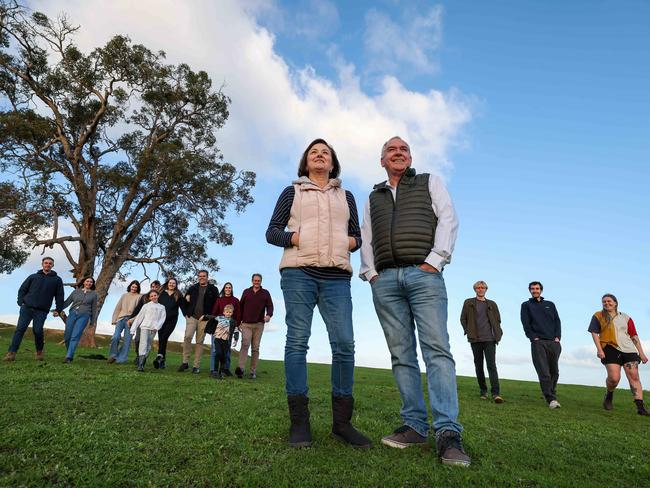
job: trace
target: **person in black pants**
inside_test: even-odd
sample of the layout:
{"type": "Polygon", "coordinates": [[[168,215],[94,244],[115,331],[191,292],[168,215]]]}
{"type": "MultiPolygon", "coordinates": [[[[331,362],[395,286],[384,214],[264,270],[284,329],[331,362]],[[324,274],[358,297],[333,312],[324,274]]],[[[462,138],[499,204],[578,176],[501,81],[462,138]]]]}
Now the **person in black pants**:
{"type": "Polygon", "coordinates": [[[153,362],[154,368],[165,369],[165,362],[167,343],[177,324],[179,309],[183,310],[186,303],[182,294],[178,289],[177,279],[173,278],[169,278],[163,286],[158,302],[166,308],[166,318],[164,323],[158,333],[158,353],[153,362]]]}
{"type": "Polygon", "coordinates": [[[530,299],[521,305],[521,321],[526,335],[531,342],[531,352],[533,363],[537,372],[541,389],[550,409],[555,409],[561,407],[556,396],[556,389],[559,377],[559,369],[558,365],[561,352],[561,322],[556,308],[553,302],[545,300],[541,295],[543,288],[542,284],[536,280],[529,284],[530,299]]]}
{"type": "Polygon", "coordinates": [[[460,320],[473,352],[476,374],[480,390],[480,399],[487,399],[487,387],[484,369],[484,357],[486,362],[490,380],[492,400],[496,403],[503,403],[503,399],[500,395],[500,388],[496,362],[496,346],[501,339],[502,335],[500,314],[497,303],[484,297],[489,286],[483,281],[478,281],[473,286],[476,296],[465,300],[462,310],[460,320]]]}

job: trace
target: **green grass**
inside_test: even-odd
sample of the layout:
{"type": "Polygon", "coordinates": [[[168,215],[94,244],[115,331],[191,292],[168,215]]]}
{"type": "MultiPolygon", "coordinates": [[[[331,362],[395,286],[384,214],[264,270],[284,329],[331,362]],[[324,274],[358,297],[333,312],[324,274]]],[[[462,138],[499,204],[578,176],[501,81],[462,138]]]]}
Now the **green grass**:
{"type": "MultiPolygon", "coordinates": [[[[288,419],[281,361],[261,361],[257,381],[230,379],[221,382],[209,378],[205,356],[201,375],[175,372],[180,360],[178,353],[169,354],[167,370],[137,373],[132,365],[108,365],[103,361],[78,358],[70,365],[62,364],[65,350],[53,338],[48,339],[45,363],[33,360],[33,338],[28,331],[15,363],[0,363],[0,486],[175,486],[320,486],[420,487],[441,486],[650,486],[648,458],[650,419],[637,416],[629,392],[620,389],[615,396],[615,410],[606,413],[601,407],[603,388],[560,385],[558,393],[563,408],[551,412],[544,404],[537,383],[502,380],[502,391],[507,403],[499,405],[479,400],[475,378],[458,377],[461,419],[465,427],[464,443],[474,462],[469,469],[441,466],[432,447],[397,450],[382,446],[378,440],[400,424],[400,400],[390,371],[357,367],[355,394],[357,406],[353,423],[376,442],[371,450],[362,451],[349,448],[329,436],[331,424],[329,369],[326,365],[309,365],[309,376],[314,446],[310,449],[290,449],[287,444],[288,419]]],[[[6,351],[14,328],[0,328],[0,351],[6,351]]],[[[79,349],[76,356],[94,353],[108,354],[105,346],[97,350],[79,349]]]]}

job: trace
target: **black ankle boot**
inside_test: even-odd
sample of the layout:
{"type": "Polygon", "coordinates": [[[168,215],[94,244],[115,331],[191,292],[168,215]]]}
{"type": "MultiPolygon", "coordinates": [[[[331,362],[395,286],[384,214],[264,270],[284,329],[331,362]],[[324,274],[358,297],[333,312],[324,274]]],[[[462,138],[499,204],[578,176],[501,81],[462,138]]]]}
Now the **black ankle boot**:
{"type": "Polygon", "coordinates": [[[332,434],[336,437],[354,447],[363,448],[371,448],[372,442],[364,435],[355,429],[350,422],[354,407],[354,400],[352,396],[338,396],[332,395],[332,403],[333,419],[332,434]]]}
{"type": "Polygon", "coordinates": [[[644,405],[644,404],[643,400],[634,400],[635,403],[637,407],[637,412],[639,415],[646,416],[650,416],[650,412],[647,411],[644,405]]]}
{"type": "Polygon", "coordinates": [[[310,447],[312,443],[312,438],[310,430],[310,415],[308,407],[309,400],[307,396],[303,395],[288,395],[288,403],[291,423],[289,437],[289,443],[291,447],[310,447]]]}
{"type": "Polygon", "coordinates": [[[614,392],[612,391],[607,391],[607,392],[603,401],[603,406],[605,410],[612,410],[613,408],[613,396],[614,392]]]}

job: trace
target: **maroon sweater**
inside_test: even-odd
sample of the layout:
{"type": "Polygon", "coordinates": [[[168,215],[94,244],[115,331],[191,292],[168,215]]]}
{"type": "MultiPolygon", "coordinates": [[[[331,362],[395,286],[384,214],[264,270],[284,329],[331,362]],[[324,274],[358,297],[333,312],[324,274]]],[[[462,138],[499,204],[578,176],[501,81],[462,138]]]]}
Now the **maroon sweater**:
{"type": "Polygon", "coordinates": [[[273,303],[269,292],[265,289],[261,288],[256,292],[253,291],[253,286],[249,288],[245,289],[240,300],[241,314],[241,321],[247,323],[256,323],[263,322],[265,314],[271,316],[273,315],[273,303]]]}
{"type": "Polygon", "coordinates": [[[234,311],[233,318],[237,327],[241,324],[241,310],[240,303],[239,299],[233,296],[220,296],[215,302],[212,311],[212,315],[217,316],[223,316],[224,307],[229,304],[234,305],[234,311]]]}

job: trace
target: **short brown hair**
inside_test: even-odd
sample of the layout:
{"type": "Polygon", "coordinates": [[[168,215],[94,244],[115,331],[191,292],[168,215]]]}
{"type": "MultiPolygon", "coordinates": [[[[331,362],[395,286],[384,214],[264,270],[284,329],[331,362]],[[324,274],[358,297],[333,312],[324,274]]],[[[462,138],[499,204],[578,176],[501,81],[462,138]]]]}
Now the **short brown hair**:
{"type": "Polygon", "coordinates": [[[337,178],[340,173],[340,164],[334,148],[323,139],[319,138],[312,141],[307,147],[303,153],[299,163],[298,174],[299,177],[308,176],[307,163],[307,156],[310,149],[316,144],[320,143],[326,145],[329,149],[331,153],[332,163],[333,167],[329,174],[329,178],[337,178]]]}

